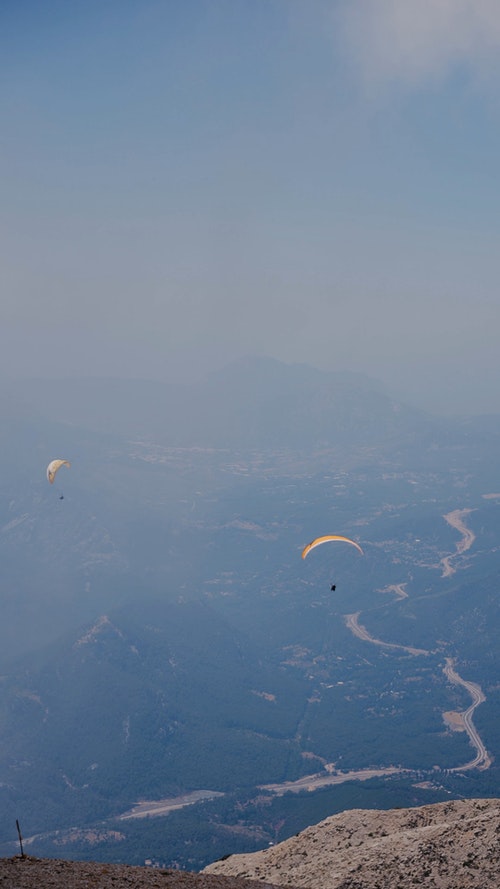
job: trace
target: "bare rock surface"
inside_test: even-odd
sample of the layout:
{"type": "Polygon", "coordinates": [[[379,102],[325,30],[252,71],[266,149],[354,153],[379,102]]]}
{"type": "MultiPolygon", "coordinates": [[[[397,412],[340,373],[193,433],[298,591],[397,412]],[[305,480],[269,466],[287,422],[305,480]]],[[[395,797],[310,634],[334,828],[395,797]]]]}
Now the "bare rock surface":
{"type": "Polygon", "coordinates": [[[164,870],[123,865],[35,858],[18,856],[0,859],[0,888],[5,889],[263,889],[274,889],[270,885],[262,881],[256,882],[229,876],[211,876],[173,870],[164,870]]]}
{"type": "Polygon", "coordinates": [[[388,810],[351,810],[332,816],[275,846],[259,852],[231,856],[208,866],[202,873],[237,876],[266,882],[278,886],[294,886],[306,889],[414,889],[417,885],[430,889],[500,889],[500,799],[480,799],[475,800],[457,800],[416,808],[388,810]]]}

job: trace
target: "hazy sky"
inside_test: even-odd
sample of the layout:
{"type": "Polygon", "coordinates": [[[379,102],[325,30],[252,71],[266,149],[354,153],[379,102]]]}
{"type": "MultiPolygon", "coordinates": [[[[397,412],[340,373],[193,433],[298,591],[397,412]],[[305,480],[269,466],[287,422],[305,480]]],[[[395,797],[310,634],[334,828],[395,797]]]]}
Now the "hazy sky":
{"type": "Polygon", "coordinates": [[[500,411],[500,186],[500,2],[494,0],[61,0],[5,0],[0,6],[0,89],[1,227],[0,370],[3,375],[101,375],[174,379],[184,372],[190,378],[242,354],[261,354],[329,369],[362,371],[391,383],[437,409],[500,411]]]}

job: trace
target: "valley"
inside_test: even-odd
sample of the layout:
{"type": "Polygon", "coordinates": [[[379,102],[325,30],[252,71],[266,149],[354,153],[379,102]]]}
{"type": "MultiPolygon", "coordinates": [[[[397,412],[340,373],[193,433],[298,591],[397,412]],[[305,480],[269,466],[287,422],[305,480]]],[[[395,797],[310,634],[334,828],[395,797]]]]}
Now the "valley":
{"type": "MultiPolygon", "coordinates": [[[[0,693],[0,847],[9,855],[13,824],[19,816],[35,853],[142,862],[146,857],[191,868],[230,851],[249,851],[292,834],[307,823],[352,805],[414,805],[458,795],[486,795],[500,791],[498,768],[500,693],[497,655],[500,511],[494,485],[497,435],[397,411],[379,400],[374,412],[371,392],[341,391],[341,432],[326,384],[327,406],[315,404],[319,419],[311,418],[310,399],[295,402],[295,415],[264,444],[271,405],[261,412],[256,392],[252,448],[232,425],[231,440],[222,448],[217,423],[188,434],[179,421],[175,441],[150,430],[106,437],[50,421],[51,434],[64,440],[56,452],[73,458],[64,479],[64,501],[47,496],[42,480],[4,478],[0,539],[4,576],[1,592],[4,612],[0,693]],[[301,560],[304,544],[327,531],[359,541],[365,556],[338,543],[326,544],[301,560]]],[[[219,411],[226,429],[234,402],[224,403],[222,385],[219,411]]]]}

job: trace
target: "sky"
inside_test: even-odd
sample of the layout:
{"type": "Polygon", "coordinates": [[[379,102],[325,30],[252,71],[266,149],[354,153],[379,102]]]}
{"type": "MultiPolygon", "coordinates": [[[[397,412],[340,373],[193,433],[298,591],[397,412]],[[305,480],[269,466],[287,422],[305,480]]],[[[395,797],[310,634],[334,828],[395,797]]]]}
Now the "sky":
{"type": "Polygon", "coordinates": [[[0,7],[0,375],[4,378],[102,376],[191,381],[243,355],[263,355],[328,370],[365,372],[413,402],[442,413],[500,412],[500,249],[500,4],[493,0],[96,0],[4,0],[0,7]]]}

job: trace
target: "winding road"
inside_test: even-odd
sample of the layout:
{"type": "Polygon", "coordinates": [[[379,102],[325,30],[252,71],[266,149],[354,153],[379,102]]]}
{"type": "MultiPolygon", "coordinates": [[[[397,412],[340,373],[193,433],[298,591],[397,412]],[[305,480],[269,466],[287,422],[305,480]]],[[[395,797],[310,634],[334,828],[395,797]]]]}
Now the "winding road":
{"type": "Polygon", "coordinates": [[[380,591],[382,592],[392,592],[396,595],[398,600],[409,598],[409,594],[406,592],[405,588],[407,584],[406,583],[394,584],[389,585],[380,591]]]}
{"type": "Polygon", "coordinates": [[[346,625],[357,638],[388,649],[393,649],[402,650],[412,655],[430,655],[429,651],[395,643],[388,643],[371,636],[364,626],[358,623],[358,619],[361,612],[357,612],[352,614],[344,615],[346,625]]]}
{"type": "Polygon", "coordinates": [[[449,771],[454,772],[459,772],[472,769],[486,769],[491,766],[492,761],[484,744],[478,732],[473,723],[472,718],[475,709],[486,700],[486,698],[481,688],[478,684],[465,680],[458,674],[454,668],[454,660],[451,658],[446,658],[446,664],[443,670],[449,681],[465,688],[472,697],[472,703],[465,712],[458,714],[461,718],[461,722],[470,739],[471,743],[476,749],[477,753],[473,760],[463,766],[451,768],[449,771]]]}
{"type": "MultiPolygon", "coordinates": [[[[474,710],[487,699],[480,686],[476,683],[463,679],[455,669],[455,661],[451,658],[447,658],[443,671],[450,682],[465,688],[472,698],[472,702],[468,709],[462,713],[455,713],[458,723],[467,733],[471,743],[477,752],[475,757],[469,762],[461,766],[450,768],[451,773],[474,769],[486,769],[491,766],[492,760],[473,722],[474,710]]],[[[475,541],[475,535],[466,525],[464,519],[473,510],[468,508],[454,510],[443,516],[447,523],[460,532],[463,538],[456,544],[456,553],[441,559],[440,563],[443,567],[443,578],[452,575],[456,570],[450,561],[469,550],[475,541]]],[[[352,614],[344,615],[346,625],[357,638],[384,648],[404,651],[412,655],[428,655],[432,652],[395,643],[388,643],[373,637],[359,621],[360,611],[352,614]]],[[[395,584],[385,589],[398,593],[398,599],[408,596],[405,589],[406,584],[395,584]]]]}
{"type": "Polygon", "coordinates": [[[462,538],[457,544],[455,553],[441,559],[440,563],[443,567],[442,577],[446,577],[450,576],[456,572],[456,570],[451,563],[453,559],[469,550],[475,541],[475,534],[465,524],[463,520],[473,510],[468,508],[454,510],[443,516],[443,517],[449,525],[457,530],[462,534],[462,538]]]}

